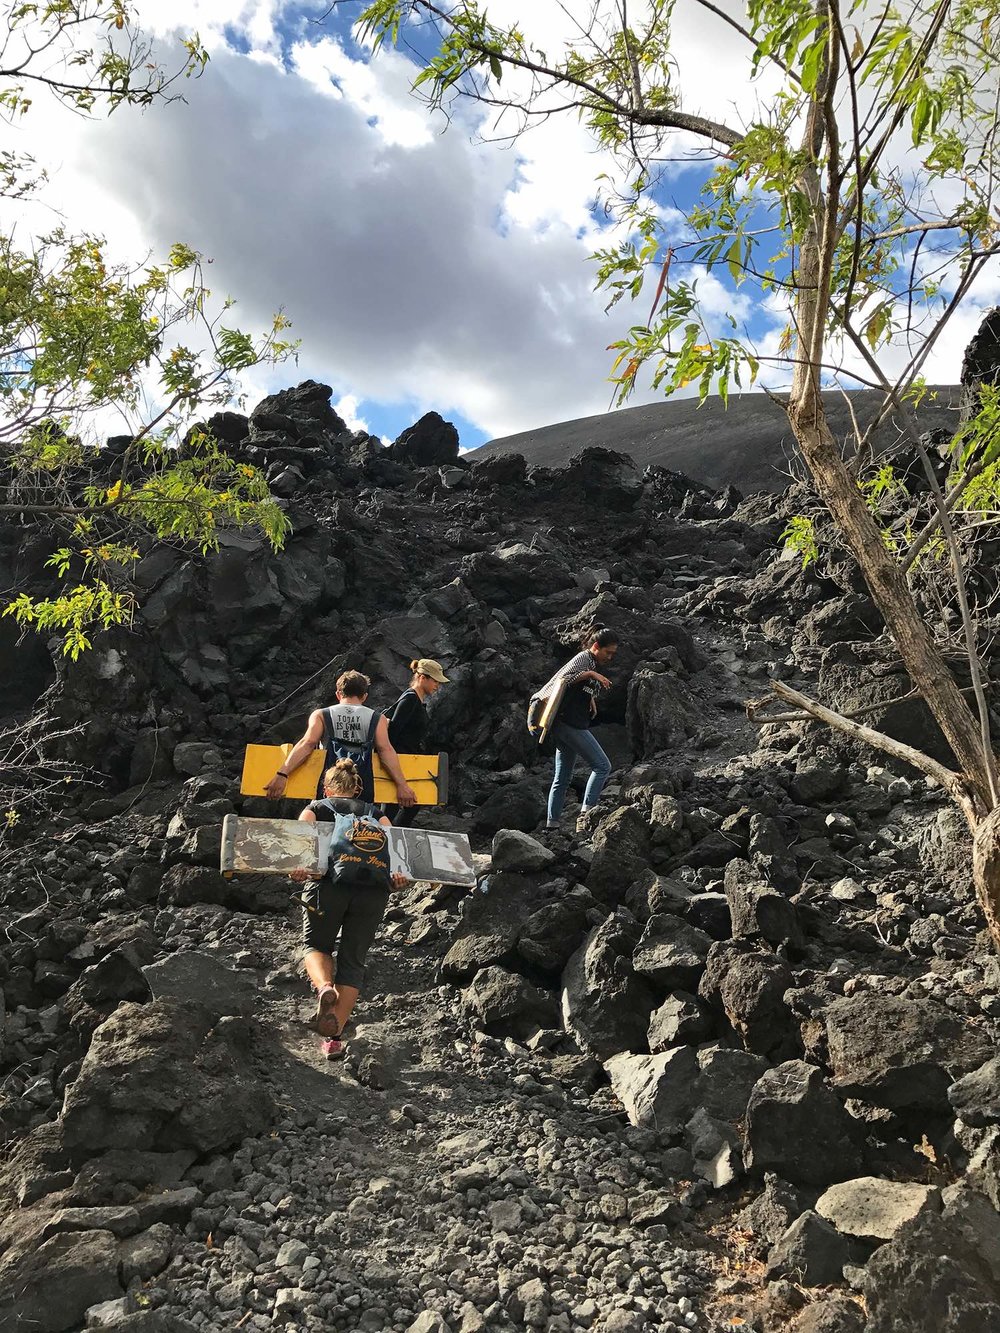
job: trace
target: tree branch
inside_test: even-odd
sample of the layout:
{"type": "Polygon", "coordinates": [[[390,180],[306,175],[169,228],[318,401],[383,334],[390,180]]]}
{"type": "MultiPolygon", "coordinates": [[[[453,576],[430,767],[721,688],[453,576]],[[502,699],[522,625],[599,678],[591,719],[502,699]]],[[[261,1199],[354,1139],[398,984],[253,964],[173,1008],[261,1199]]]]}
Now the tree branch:
{"type": "Polygon", "coordinates": [[[815,720],[820,721],[860,743],[866,744],[916,768],[939,783],[959,806],[965,815],[971,829],[975,830],[979,817],[973,797],[961,775],[949,769],[921,751],[881,732],[852,720],[828,708],[780,681],[776,680],[771,683],[773,694],[784,702],[792,704],[815,720]]]}

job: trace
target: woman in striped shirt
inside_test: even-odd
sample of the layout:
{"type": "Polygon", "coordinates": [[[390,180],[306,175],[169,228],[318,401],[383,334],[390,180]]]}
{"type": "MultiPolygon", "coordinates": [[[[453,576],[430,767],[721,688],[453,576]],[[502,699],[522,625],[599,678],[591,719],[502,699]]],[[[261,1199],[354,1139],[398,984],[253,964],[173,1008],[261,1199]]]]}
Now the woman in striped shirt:
{"type": "Polygon", "coordinates": [[[596,806],[611,771],[610,760],[590,729],[596,716],[598,692],[611,688],[611,682],[604,673],[616,654],[619,640],[614,630],[599,627],[585,637],[583,650],[562,668],[550,684],[561,678],[565,683],[565,692],[553,730],[556,745],[554,776],[548,799],[547,828],[559,828],[567,792],[578,759],[582,759],[590,770],[577,827],[580,832],[586,828],[586,817],[596,806]]]}

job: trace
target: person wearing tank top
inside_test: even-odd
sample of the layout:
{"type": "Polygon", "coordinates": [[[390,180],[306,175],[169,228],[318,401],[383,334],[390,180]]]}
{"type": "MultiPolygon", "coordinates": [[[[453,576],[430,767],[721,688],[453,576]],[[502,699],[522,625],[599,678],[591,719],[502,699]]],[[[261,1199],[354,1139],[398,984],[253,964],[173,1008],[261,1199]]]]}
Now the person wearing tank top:
{"type": "Polygon", "coordinates": [[[374,782],[372,770],[372,756],[375,751],[395,785],[399,806],[412,807],[416,801],[415,794],[403,775],[397,752],[389,740],[387,719],[365,704],[371,684],[369,678],[358,671],[346,671],[338,678],[336,686],[337,704],[310,713],[306,730],[265,788],[265,794],[270,800],[283,797],[288,776],[306,760],[322,743],[330,756],[353,759],[362,777],[363,787],[361,799],[366,802],[374,801],[374,782]]]}

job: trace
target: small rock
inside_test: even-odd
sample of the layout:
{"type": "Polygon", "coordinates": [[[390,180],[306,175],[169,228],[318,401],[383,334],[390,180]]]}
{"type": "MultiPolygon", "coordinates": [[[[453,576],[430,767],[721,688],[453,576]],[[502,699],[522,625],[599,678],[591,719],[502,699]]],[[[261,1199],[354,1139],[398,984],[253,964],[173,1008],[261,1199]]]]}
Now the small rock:
{"type": "Polygon", "coordinates": [[[850,1257],[849,1243],[826,1221],[815,1212],[810,1210],[802,1214],[788,1229],[773,1248],[768,1258],[767,1277],[788,1277],[806,1286],[827,1285],[841,1280],[844,1265],[850,1257]]]}
{"type": "Polygon", "coordinates": [[[513,829],[500,829],[494,836],[492,846],[492,865],[494,869],[518,872],[531,872],[544,869],[555,860],[555,853],[526,833],[513,829]]]}

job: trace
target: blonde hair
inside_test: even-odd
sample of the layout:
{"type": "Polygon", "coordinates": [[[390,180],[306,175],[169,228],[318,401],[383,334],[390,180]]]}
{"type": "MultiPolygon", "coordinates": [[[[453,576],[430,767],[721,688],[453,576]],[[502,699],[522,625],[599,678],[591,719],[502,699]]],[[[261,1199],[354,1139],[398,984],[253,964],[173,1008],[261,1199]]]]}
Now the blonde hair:
{"type": "Polygon", "coordinates": [[[363,788],[363,781],[354,761],[349,758],[339,760],[324,772],[324,788],[332,788],[334,795],[351,799],[359,796],[363,788]]]}

